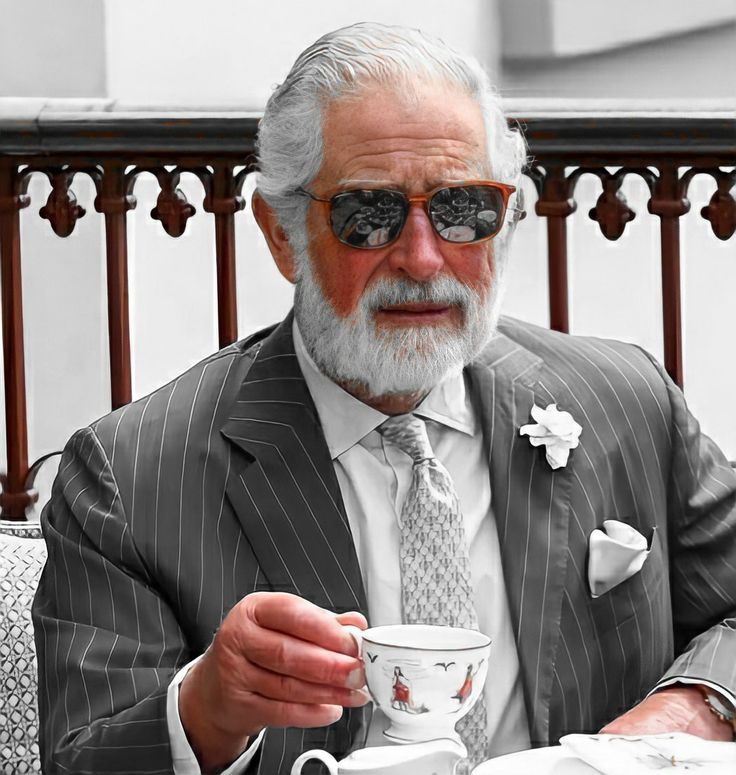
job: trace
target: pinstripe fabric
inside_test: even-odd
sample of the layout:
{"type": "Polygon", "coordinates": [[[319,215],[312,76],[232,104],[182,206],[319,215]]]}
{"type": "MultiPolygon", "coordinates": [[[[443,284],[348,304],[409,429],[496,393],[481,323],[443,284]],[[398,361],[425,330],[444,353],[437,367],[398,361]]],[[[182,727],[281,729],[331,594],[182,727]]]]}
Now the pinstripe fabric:
{"type": "MultiPolygon", "coordinates": [[[[155,393],[112,414],[76,434],[67,447],[43,522],[50,553],[34,606],[41,686],[42,754],[48,773],[155,773],[172,771],[165,715],[166,687],[176,668],[206,648],[223,617],[242,595],[265,588],[295,592],[333,610],[366,609],[362,582],[339,489],[315,411],[294,356],[290,318],[268,336],[225,349],[155,393]]],[[[736,689],[736,611],[736,474],[688,415],[681,394],[646,354],[631,345],[562,335],[509,320],[469,372],[490,453],[493,500],[533,742],[542,746],[569,731],[594,730],[642,697],[664,675],[691,675],[736,689]],[[645,534],[657,527],[653,550],[642,572],[595,600],[590,597],[585,576],[588,535],[608,517],[626,521],[645,534]],[[526,422],[533,402],[567,409],[585,429],[567,467],[554,472],[517,429],[526,422]]],[[[328,728],[269,730],[248,772],[287,773],[298,752],[311,747],[327,747],[339,756],[363,743],[368,719],[360,709],[328,728]]]]}
{"type": "Polygon", "coordinates": [[[664,676],[706,677],[733,691],[736,675],[736,474],[687,411],[681,392],[643,350],[622,343],[563,335],[507,320],[498,336],[471,370],[490,451],[492,490],[510,606],[518,646],[533,745],[544,745],[571,731],[595,730],[642,698],[664,676]],[[596,600],[590,597],[586,579],[587,547],[591,531],[609,517],[625,521],[647,536],[656,527],[652,552],[641,572],[596,600]],[[565,468],[553,471],[545,464],[543,450],[535,449],[518,432],[534,401],[543,406],[554,402],[584,426],[579,445],[565,468]],[[674,656],[699,632],[701,637],[673,663],[674,656]]]}

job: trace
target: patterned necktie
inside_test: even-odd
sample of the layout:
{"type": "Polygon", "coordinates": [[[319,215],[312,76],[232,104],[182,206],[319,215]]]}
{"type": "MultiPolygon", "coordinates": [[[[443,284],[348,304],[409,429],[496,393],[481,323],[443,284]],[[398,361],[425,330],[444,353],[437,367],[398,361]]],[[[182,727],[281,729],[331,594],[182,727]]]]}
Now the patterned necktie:
{"type": "MultiPolygon", "coordinates": [[[[384,438],[397,446],[413,459],[412,481],[401,512],[400,566],[401,570],[403,622],[455,626],[478,630],[478,622],[473,603],[469,556],[462,516],[456,492],[450,475],[433,453],[424,422],[416,416],[409,414],[389,418],[377,429],[384,438]]],[[[485,700],[482,694],[473,708],[456,726],[468,750],[470,766],[474,766],[488,758],[487,720],[485,700]]],[[[466,764],[456,772],[469,771],[466,764]]]]}

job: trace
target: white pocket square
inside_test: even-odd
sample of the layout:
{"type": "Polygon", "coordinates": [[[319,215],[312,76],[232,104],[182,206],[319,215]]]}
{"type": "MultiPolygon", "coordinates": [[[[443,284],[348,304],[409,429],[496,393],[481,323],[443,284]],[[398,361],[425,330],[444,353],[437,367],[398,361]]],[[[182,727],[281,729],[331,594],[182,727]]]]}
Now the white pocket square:
{"type": "Polygon", "coordinates": [[[649,556],[654,533],[649,541],[633,527],[617,520],[610,519],[604,521],[602,529],[598,528],[592,531],[589,542],[588,577],[592,598],[599,597],[640,571],[649,556]]]}

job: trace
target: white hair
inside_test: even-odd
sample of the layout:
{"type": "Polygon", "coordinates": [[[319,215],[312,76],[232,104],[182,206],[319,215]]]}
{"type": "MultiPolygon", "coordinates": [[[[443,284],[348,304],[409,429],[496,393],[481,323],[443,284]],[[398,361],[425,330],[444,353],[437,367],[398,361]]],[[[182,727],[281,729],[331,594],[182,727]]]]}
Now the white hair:
{"type": "Polygon", "coordinates": [[[277,87],[268,102],[260,124],[257,144],[260,172],[257,189],[275,213],[296,254],[303,254],[307,245],[306,222],[308,199],[295,193],[295,188],[308,186],[318,173],[323,157],[323,118],[325,108],[333,101],[377,84],[399,92],[409,89],[419,81],[430,81],[458,87],[477,101],[483,115],[490,172],[496,180],[518,185],[526,156],[526,147],[520,131],[508,127],[499,98],[477,59],[459,54],[442,42],[415,29],[371,23],[358,23],[326,34],[305,50],[297,59],[283,83],[277,87]]]}

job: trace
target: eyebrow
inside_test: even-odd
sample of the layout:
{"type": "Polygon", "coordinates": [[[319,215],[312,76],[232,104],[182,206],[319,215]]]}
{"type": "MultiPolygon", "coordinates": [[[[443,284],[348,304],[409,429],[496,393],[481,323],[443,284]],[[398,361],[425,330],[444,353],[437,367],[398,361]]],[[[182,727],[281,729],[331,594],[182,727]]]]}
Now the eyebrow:
{"type": "Polygon", "coordinates": [[[337,182],[337,186],[372,186],[386,188],[396,185],[391,181],[376,179],[358,179],[348,178],[346,179],[342,179],[337,182]]]}
{"type": "MultiPolygon", "coordinates": [[[[381,188],[401,191],[405,191],[406,186],[392,181],[377,179],[351,179],[342,179],[337,182],[337,187],[349,187],[354,188],[364,186],[368,188],[381,188]]],[[[470,180],[480,179],[483,176],[477,176],[470,175],[463,177],[439,177],[431,179],[424,179],[424,191],[431,191],[445,185],[454,185],[470,180]]]]}

